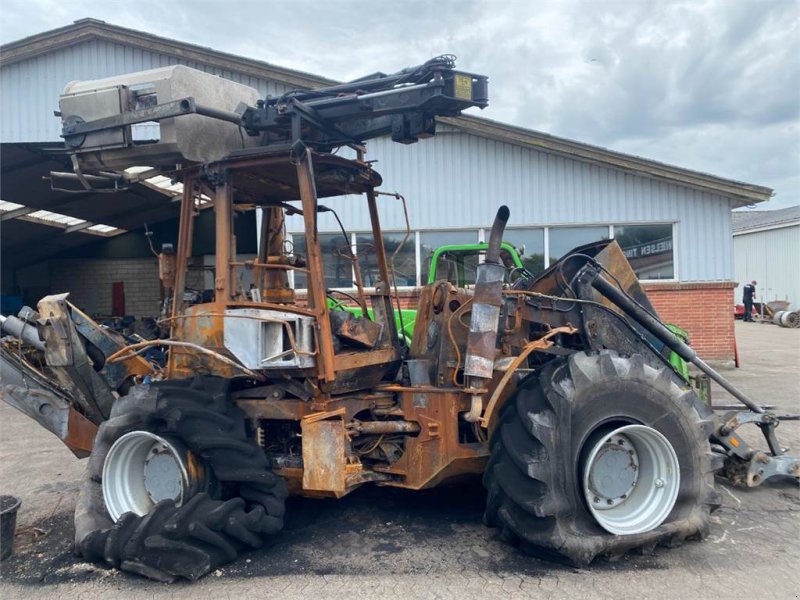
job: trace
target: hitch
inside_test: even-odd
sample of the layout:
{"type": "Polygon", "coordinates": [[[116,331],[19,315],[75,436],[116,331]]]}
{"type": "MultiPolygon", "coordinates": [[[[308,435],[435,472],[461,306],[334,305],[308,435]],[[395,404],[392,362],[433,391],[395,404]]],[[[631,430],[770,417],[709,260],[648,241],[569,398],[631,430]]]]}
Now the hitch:
{"type": "Polygon", "coordinates": [[[722,447],[727,457],[722,472],[725,477],[738,484],[744,484],[748,487],[755,487],[772,477],[779,475],[800,478],[800,457],[784,454],[788,450],[781,447],[776,437],[775,430],[782,420],[800,420],[800,415],[780,415],[769,413],[740,412],[732,411],[718,417],[716,427],[711,437],[712,442],[722,447]],[[737,428],[752,422],[760,428],[770,449],[770,454],[751,448],[736,432],[737,428]]]}

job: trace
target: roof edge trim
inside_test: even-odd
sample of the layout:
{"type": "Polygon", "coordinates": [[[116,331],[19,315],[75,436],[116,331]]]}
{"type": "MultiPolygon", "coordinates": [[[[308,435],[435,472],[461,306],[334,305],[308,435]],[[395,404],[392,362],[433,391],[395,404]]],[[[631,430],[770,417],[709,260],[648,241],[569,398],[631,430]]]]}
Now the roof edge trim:
{"type": "Polygon", "coordinates": [[[312,74],[285,68],[272,64],[154,35],[106,23],[96,19],[87,18],[78,20],[69,25],[37,34],[0,46],[0,67],[23,61],[49,52],[95,39],[101,39],[117,43],[130,45],[182,59],[200,62],[261,79],[273,79],[291,86],[310,88],[339,83],[333,80],[312,74]]]}
{"type": "Polygon", "coordinates": [[[734,230],[731,234],[735,237],[738,236],[774,230],[792,227],[796,227],[800,226],[800,221],[793,221],[789,222],[786,222],[769,225],[758,226],[747,229],[734,230]]]}

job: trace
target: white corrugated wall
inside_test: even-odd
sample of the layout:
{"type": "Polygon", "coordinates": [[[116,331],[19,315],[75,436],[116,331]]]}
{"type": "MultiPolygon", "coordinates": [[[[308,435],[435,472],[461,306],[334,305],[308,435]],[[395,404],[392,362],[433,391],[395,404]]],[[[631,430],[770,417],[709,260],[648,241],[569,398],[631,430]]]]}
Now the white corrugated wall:
{"type": "MultiPolygon", "coordinates": [[[[499,205],[507,204],[511,211],[510,227],[526,226],[594,224],[674,223],[677,253],[677,277],[682,281],[730,280],[733,274],[730,205],[726,198],[667,183],[460,132],[445,131],[431,139],[409,146],[393,143],[387,137],[368,143],[368,159],[377,159],[376,169],[384,176],[383,191],[402,193],[408,202],[411,229],[489,228],[499,205]]],[[[365,201],[357,197],[325,199],[325,203],[336,210],[347,228],[353,231],[368,231],[369,224],[365,201]]],[[[401,230],[404,226],[402,207],[397,200],[381,196],[381,219],[384,230],[401,230]]],[[[330,214],[320,216],[320,231],[337,231],[337,226],[330,214]]],[[[290,231],[301,231],[302,223],[296,218],[287,222],[290,231]]]]}
{"type": "Polygon", "coordinates": [[[5,66],[0,71],[0,141],[5,142],[44,142],[60,140],[61,122],[53,113],[58,109],[58,99],[67,83],[76,80],[89,80],[113,76],[136,71],[181,64],[221,76],[255,88],[262,97],[268,94],[275,95],[286,92],[286,86],[206,65],[103,40],[94,40],[5,66]]]}
{"type": "MultiPolygon", "coordinates": [[[[725,198],[618,171],[444,128],[437,137],[407,147],[384,139],[370,141],[368,159],[378,159],[377,168],[385,177],[382,190],[399,192],[406,196],[413,230],[489,227],[499,204],[507,204],[511,210],[510,226],[588,224],[674,223],[678,278],[682,281],[730,280],[733,274],[731,230],[729,201],[725,198]]],[[[183,63],[256,88],[262,96],[282,93],[286,87],[217,68],[97,39],[3,67],[0,73],[0,139],[4,142],[38,142],[59,140],[60,120],[52,115],[65,84],[71,80],[100,78],[140,70],[183,63]]],[[[358,198],[324,200],[339,212],[346,227],[354,232],[369,229],[365,202],[358,198]]],[[[395,200],[381,197],[383,228],[398,231],[404,227],[401,205],[395,200]]],[[[320,230],[336,231],[335,222],[327,215],[321,215],[320,230]]],[[[301,230],[296,221],[288,221],[289,230],[301,230]]]]}
{"type": "Polygon", "coordinates": [[[800,257],[800,224],[791,226],[751,233],[736,234],[733,239],[735,270],[734,278],[740,285],[737,291],[737,302],[741,302],[741,288],[744,283],[757,280],[757,296],[764,301],[787,300],[791,302],[793,311],[800,309],[800,266],[797,261],[800,257]]]}

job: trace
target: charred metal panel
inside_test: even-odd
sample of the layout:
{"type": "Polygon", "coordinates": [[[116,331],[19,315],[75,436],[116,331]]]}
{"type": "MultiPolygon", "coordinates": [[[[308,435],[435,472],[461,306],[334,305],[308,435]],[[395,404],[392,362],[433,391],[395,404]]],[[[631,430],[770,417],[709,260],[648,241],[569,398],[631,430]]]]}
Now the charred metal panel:
{"type": "Polygon", "coordinates": [[[357,317],[351,313],[346,311],[331,311],[330,316],[333,333],[345,342],[370,349],[375,347],[379,340],[383,329],[381,325],[364,317],[357,317]]]}
{"type": "Polygon", "coordinates": [[[41,317],[38,323],[39,335],[46,345],[45,359],[61,386],[70,393],[73,399],[92,422],[98,423],[107,418],[115,398],[109,385],[95,370],[75,327],[70,314],[69,305],[66,300],[67,294],[46,296],[38,304],[38,311],[41,317]]]}
{"type": "Polygon", "coordinates": [[[294,313],[261,309],[240,308],[226,310],[224,320],[224,345],[246,367],[251,369],[312,368],[315,364],[314,351],[313,318],[294,313]]]}
{"type": "Polygon", "coordinates": [[[325,420],[314,420],[316,415],[312,415],[301,422],[303,441],[303,489],[313,491],[326,491],[338,493],[343,493],[346,488],[346,436],[344,424],[341,418],[325,420]]]}

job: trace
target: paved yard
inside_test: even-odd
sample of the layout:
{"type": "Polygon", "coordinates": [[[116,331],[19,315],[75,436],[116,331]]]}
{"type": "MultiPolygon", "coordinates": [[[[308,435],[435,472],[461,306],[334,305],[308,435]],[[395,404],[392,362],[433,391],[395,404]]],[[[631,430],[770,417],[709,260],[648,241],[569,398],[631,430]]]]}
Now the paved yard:
{"type": "MultiPolygon", "coordinates": [[[[422,494],[377,488],[363,489],[338,502],[295,499],[289,502],[286,528],[267,548],[245,555],[236,562],[194,584],[164,585],[78,561],[71,550],[72,514],[83,466],[59,441],[7,405],[0,403],[0,492],[21,496],[16,554],[2,563],[1,598],[190,598],[194,600],[253,597],[282,598],[428,598],[509,597],[618,599],[623,598],[746,598],[797,599],[800,595],[800,497],[796,482],[782,481],[748,491],[720,483],[724,505],[714,516],[710,538],[673,549],[660,549],[652,556],[629,556],[616,562],[602,561],[583,571],[520,556],[481,524],[484,496],[479,480],[471,480],[422,494]]],[[[786,412],[800,412],[800,332],[769,325],[736,323],[743,368],[724,374],[751,396],[786,412]]],[[[800,454],[800,422],[785,422],[779,430],[781,441],[800,454]]],[[[727,404],[733,401],[715,386],[714,403],[727,404]]]]}

